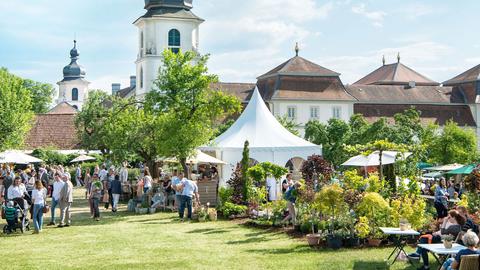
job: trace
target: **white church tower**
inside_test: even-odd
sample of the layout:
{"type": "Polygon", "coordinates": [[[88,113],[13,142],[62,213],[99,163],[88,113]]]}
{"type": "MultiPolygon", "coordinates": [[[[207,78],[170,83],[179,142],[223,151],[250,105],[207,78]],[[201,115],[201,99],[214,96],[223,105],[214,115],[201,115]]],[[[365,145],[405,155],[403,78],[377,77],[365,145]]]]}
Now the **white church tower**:
{"type": "Polygon", "coordinates": [[[80,66],[77,62],[79,55],[78,51],[76,47],[76,41],[75,39],[73,48],[70,52],[71,61],[69,65],[65,66],[63,70],[63,80],[57,83],[59,86],[59,96],[57,100],[57,104],[64,102],[68,103],[77,109],[81,110],[84,102],[88,95],[88,87],[90,83],[84,79],[86,74],[84,67],[80,66]]]}
{"type": "Polygon", "coordinates": [[[185,52],[191,50],[198,51],[199,43],[199,26],[204,20],[195,15],[191,10],[193,7],[192,0],[145,0],[145,8],[147,11],[144,15],[135,21],[133,24],[139,28],[138,39],[139,49],[136,64],[136,95],[139,99],[143,98],[145,94],[152,90],[153,82],[158,75],[158,71],[162,64],[162,53],[165,49],[169,49],[175,52],[181,50],[185,52]]]}

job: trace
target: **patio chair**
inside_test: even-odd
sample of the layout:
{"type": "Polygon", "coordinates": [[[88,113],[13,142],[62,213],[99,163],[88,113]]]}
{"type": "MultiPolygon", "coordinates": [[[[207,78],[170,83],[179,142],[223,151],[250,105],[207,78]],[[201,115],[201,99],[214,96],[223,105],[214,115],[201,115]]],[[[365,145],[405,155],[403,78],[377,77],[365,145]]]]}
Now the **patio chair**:
{"type": "Polygon", "coordinates": [[[461,264],[460,262],[459,270],[476,270],[480,269],[480,255],[465,255],[461,257],[461,264]]]}

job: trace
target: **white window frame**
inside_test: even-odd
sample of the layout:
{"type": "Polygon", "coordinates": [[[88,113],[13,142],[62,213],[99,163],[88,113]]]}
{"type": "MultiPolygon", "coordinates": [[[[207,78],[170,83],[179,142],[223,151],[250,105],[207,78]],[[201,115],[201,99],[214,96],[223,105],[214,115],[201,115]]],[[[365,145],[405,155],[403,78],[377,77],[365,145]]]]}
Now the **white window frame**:
{"type": "Polygon", "coordinates": [[[332,118],[339,119],[341,119],[342,113],[342,107],[340,106],[333,106],[332,109],[332,118]]]}
{"type": "Polygon", "coordinates": [[[297,107],[295,106],[287,106],[287,111],[286,115],[288,119],[292,120],[296,120],[297,118],[297,107]],[[293,117],[290,116],[290,112],[291,108],[293,111],[293,117]]]}
{"type": "Polygon", "coordinates": [[[310,106],[310,119],[318,120],[319,118],[319,114],[320,110],[319,106],[310,106]],[[314,112],[315,109],[315,115],[311,114],[314,112]]]}

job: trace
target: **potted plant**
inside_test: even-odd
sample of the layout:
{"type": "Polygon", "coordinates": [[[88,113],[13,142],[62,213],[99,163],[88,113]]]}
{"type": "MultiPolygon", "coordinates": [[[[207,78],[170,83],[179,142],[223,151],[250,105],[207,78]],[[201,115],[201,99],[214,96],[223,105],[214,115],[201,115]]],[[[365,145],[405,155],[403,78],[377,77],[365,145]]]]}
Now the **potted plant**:
{"type": "Polygon", "coordinates": [[[338,224],[336,219],[338,214],[345,210],[345,205],[343,195],[343,189],[337,184],[333,184],[324,187],[315,197],[315,206],[317,206],[321,212],[326,213],[330,218],[330,224],[327,236],[327,247],[337,249],[342,246],[342,236],[340,230],[334,225],[338,224]]]}
{"type": "Polygon", "coordinates": [[[442,235],[443,244],[446,249],[451,249],[453,245],[454,237],[451,235],[444,235],[443,237],[442,235]]]}
{"type": "Polygon", "coordinates": [[[197,218],[199,222],[205,222],[207,220],[208,214],[208,210],[204,207],[202,205],[197,213],[197,218]]]}
{"type": "Polygon", "coordinates": [[[368,222],[370,233],[368,237],[368,244],[371,246],[379,246],[384,236],[379,227],[388,225],[390,212],[390,207],[388,203],[380,194],[373,192],[368,192],[362,199],[357,208],[357,214],[360,216],[365,217],[368,222]]]}
{"type": "Polygon", "coordinates": [[[140,214],[147,214],[149,210],[149,206],[146,200],[145,199],[142,203],[140,209],[139,207],[137,213],[140,214]]]}
{"type": "Polygon", "coordinates": [[[304,222],[303,224],[309,224],[311,233],[306,235],[307,240],[310,246],[318,246],[320,242],[321,235],[315,232],[315,224],[318,218],[317,208],[318,208],[315,204],[315,191],[310,187],[306,185],[302,185],[298,192],[298,203],[302,205],[303,211],[305,212],[304,216],[307,220],[306,219],[307,223],[304,222]]]}
{"type": "Polygon", "coordinates": [[[217,210],[214,208],[208,208],[208,216],[210,221],[217,221],[217,210]]]}

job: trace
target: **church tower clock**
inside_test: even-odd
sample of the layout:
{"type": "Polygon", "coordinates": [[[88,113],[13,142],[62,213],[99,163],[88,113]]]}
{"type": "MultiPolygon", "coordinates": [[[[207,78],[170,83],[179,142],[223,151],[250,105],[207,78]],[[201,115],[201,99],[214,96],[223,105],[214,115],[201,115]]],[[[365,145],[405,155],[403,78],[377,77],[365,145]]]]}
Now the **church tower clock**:
{"type": "Polygon", "coordinates": [[[199,46],[199,26],[204,20],[194,14],[191,10],[193,7],[192,0],[145,0],[145,8],[147,12],[133,23],[138,29],[138,53],[136,63],[136,72],[137,76],[136,93],[137,98],[142,99],[148,92],[152,90],[153,82],[157,78],[158,71],[162,64],[162,53],[165,49],[169,49],[174,52],[183,51],[197,51],[199,46]]]}

